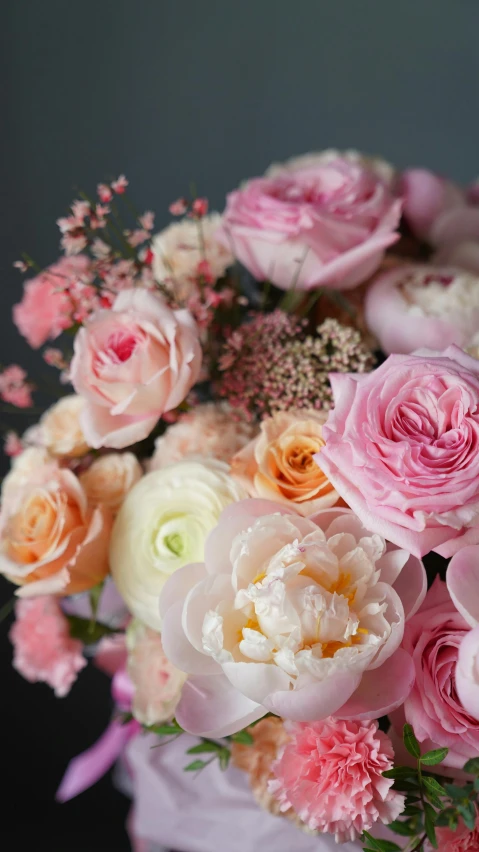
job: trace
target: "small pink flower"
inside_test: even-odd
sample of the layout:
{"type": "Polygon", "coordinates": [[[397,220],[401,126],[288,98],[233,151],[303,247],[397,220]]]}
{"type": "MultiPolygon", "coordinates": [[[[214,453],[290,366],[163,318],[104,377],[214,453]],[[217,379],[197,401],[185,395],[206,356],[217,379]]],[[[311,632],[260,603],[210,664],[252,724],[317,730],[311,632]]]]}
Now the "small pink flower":
{"type": "Polygon", "coordinates": [[[43,353],[43,357],[46,363],[50,366],[55,367],[62,370],[66,368],[67,365],[63,354],[60,349],[55,348],[51,347],[45,349],[43,353]]]}
{"type": "Polygon", "coordinates": [[[13,267],[19,269],[22,273],[26,273],[28,270],[29,266],[26,262],[22,261],[16,261],[13,263],[13,267]]]}
{"type": "Polygon", "coordinates": [[[126,637],[128,652],[128,672],[134,687],[132,711],[136,719],[145,725],[159,724],[172,717],[181,694],[186,675],[174,667],[167,658],[163,650],[160,634],[135,619],[128,629],[126,637]]]}
{"type": "Polygon", "coordinates": [[[23,452],[24,448],[23,444],[21,439],[17,433],[13,431],[8,431],[5,437],[4,448],[5,454],[11,458],[13,458],[19,455],[23,452]]]}
{"type": "Polygon", "coordinates": [[[173,215],[178,216],[184,215],[188,209],[188,205],[186,199],[180,198],[174,202],[170,204],[169,208],[169,212],[173,215]]]}
{"type": "Polygon", "coordinates": [[[111,187],[113,191],[117,194],[124,194],[129,182],[124,175],[120,175],[116,180],[111,183],[111,187]]]}
{"type": "Polygon", "coordinates": [[[71,206],[72,213],[76,223],[79,226],[83,225],[86,217],[90,216],[91,208],[89,203],[83,200],[74,200],[71,206]]]}
{"type": "MultiPolygon", "coordinates": [[[[479,848],[479,815],[476,820],[476,824],[472,831],[466,827],[462,821],[454,831],[448,828],[440,827],[436,828],[436,838],[438,843],[437,852],[476,852],[479,848]]],[[[426,846],[427,852],[433,852],[433,847],[429,844],[426,846]]]]}
{"type": "Polygon", "coordinates": [[[88,241],[83,231],[78,232],[66,233],[62,236],[61,245],[64,250],[68,258],[79,254],[86,248],[88,241]]]}
{"type": "Polygon", "coordinates": [[[151,231],[154,226],[154,219],[155,217],[153,211],[146,211],[143,215],[139,217],[139,222],[142,228],[147,231],[151,231]]]}
{"type": "Polygon", "coordinates": [[[113,194],[111,189],[108,185],[99,183],[97,187],[97,192],[101,202],[107,204],[112,200],[113,194]]]}
{"type": "Polygon", "coordinates": [[[99,260],[103,260],[109,257],[111,250],[110,246],[102,240],[100,238],[96,238],[93,242],[91,248],[92,255],[99,260]]]}
{"type": "Polygon", "coordinates": [[[270,781],[269,788],[281,802],[283,811],[292,807],[311,830],[334,834],[337,842],[353,841],[379,821],[387,824],[397,818],[404,808],[404,797],[392,790],[393,780],[384,778],[382,772],[392,768],[394,755],[390,739],[378,729],[376,721],[340,721],[330,717],[321,722],[285,725],[291,739],[272,768],[275,780],[270,781]]]}
{"type": "Polygon", "coordinates": [[[124,233],[130,246],[135,247],[139,246],[146,241],[150,239],[150,232],[144,229],[137,229],[133,231],[125,231],[124,233]]]}
{"type": "Polygon", "coordinates": [[[13,667],[30,682],[44,682],[53,688],[57,697],[64,697],[69,691],[76,679],[78,672],[86,666],[86,661],[82,654],[82,643],[70,637],[68,622],[63,614],[57,601],[54,596],[44,596],[33,599],[26,599],[18,601],[15,608],[16,620],[10,632],[10,639],[14,647],[13,667]]]}
{"type": "Polygon", "coordinates": [[[193,201],[192,208],[192,214],[196,217],[200,218],[206,215],[208,211],[208,200],[205,198],[198,198],[193,201]]]}
{"type": "Polygon", "coordinates": [[[31,394],[33,386],[26,381],[27,374],[22,368],[17,365],[11,365],[0,373],[0,398],[5,402],[13,405],[19,408],[27,408],[33,405],[31,394]]]}

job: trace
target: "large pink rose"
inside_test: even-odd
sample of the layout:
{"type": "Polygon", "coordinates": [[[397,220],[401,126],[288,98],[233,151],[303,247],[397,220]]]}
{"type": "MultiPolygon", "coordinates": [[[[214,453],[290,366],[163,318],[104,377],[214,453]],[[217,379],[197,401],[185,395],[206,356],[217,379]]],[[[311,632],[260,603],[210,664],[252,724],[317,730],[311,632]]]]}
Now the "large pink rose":
{"type": "Polygon", "coordinates": [[[465,545],[479,543],[479,362],[454,345],[441,354],[392,355],[374,372],[367,374],[332,374],[331,379],[335,405],[323,429],[325,444],[317,461],[340,495],[367,527],[419,556],[434,550],[447,558],[465,545]]]}
{"type": "Polygon", "coordinates": [[[246,185],[229,195],[220,233],[223,242],[259,281],[268,280],[284,290],[294,287],[301,290],[324,286],[339,289],[350,289],[370,276],[378,266],[386,248],[398,238],[396,231],[401,213],[401,201],[393,195],[381,168],[356,154],[327,151],[274,169],[271,174],[250,180],[246,185]]]}
{"type": "Polygon", "coordinates": [[[402,647],[414,660],[416,677],[415,684],[404,705],[404,712],[424,750],[446,746],[450,750],[442,765],[461,769],[469,757],[476,757],[479,752],[479,721],[471,716],[463,706],[457,693],[455,677],[459,650],[461,643],[470,631],[469,626],[454,606],[445,583],[437,578],[419,611],[407,624],[402,647]]]}
{"type": "Polygon", "coordinates": [[[413,683],[412,659],[400,647],[406,618],[416,611],[426,592],[426,578],[422,562],[368,531],[348,509],[325,509],[308,519],[270,501],[251,499],[227,507],[206,542],[204,563],[192,564],[176,571],[165,584],[160,601],[163,649],[176,667],[190,674],[175,714],[182,727],[193,733],[226,736],[269,712],[297,721],[319,720],[332,714],[344,718],[377,718],[402,704],[413,683]]]}
{"type": "Polygon", "coordinates": [[[76,336],[71,371],[72,382],[77,392],[87,400],[82,415],[82,427],[88,444],[95,448],[104,446],[122,448],[147,437],[162,414],[178,406],[198,379],[201,366],[201,352],[197,327],[188,311],[170,309],[161,295],[140,288],[123,291],[118,295],[111,310],[101,310],[94,313],[76,336]]]}
{"type": "Polygon", "coordinates": [[[446,577],[448,590],[455,605],[471,629],[464,637],[460,645],[455,676],[456,687],[461,703],[470,715],[479,721],[479,546],[470,546],[463,549],[452,558],[449,564],[446,577]]]}
{"type": "Polygon", "coordinates": [[[378,275],[367,291],[364,308],[366,324],[378,340],[383,351],[388,354],[395,353],[409,354],[420,347],[441,350],[453,343],[465,348],[479,344],[479,276],[454,268],[414,264],[395,267],[378,275]]]}
{"type": "Polygon", "coordinates": [[[473,186],[468,191],[434,173],[424,169],[409,169],[404,172],[399,186],[404,200],[404,215],[413,232],[437,249],[436,259],[438,263],[461,266],[474,272],[479,272],[479,211],[477,193],[477,187],[473,186]]]}
{"type": "Polygon", "coordinates": [[[71,316],[72,310],[71,301],[66,290],[82,277],[87,275],[90,264],[89,260],[84,254],[74,257],[62,258],[35,277],[25,282],[23,299],[13,307],[13,320],[19,331],[33,348],[39,348],[49,339],[54,339],[60,335],[63,330],[70,327],[72,323],[71,316]]]}

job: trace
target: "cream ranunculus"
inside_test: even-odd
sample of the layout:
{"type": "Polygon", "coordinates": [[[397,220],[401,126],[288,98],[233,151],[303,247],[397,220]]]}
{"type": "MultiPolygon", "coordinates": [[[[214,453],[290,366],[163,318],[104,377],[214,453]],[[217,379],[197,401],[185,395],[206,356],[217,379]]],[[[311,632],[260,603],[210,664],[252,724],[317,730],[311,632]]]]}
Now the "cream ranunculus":
{"type": "Polygon", "coordinates": [[[186,460],[146,475],[130,491],[120,510],[115,522],[112,535],[110,553],[111,570],[118,589],[133,614],[151,628],[159,630],[161,626],[158,602],[163,585],[171,574],[183,565],[203,561],[205,538],[216,525],[222,510],[233,502],[243,499],[246,495],[244,488],[230,477],[227,465],[212,459],[198,461],[186,460]]]}
{"type": "Polygon", "coordinates": [[[102,504],[108,507],[114,512],[118,511],[127,494],[141,478],[143,470],[134,453],[109,453],[96,459],[88,469],[79,477],[88,499],[90,505],[97,505],[102,504]]]}
{"type": "Polygon", "coordinates": [[[46,448],[53,456],[74,458],[86,454],[89,448],[80,424],[80,415],[85,405],[84,398],[74,394],[63,397],[46,411],[41,420],[38,429],[38,436],[40,444],[46,448]]]}
{"type": "Polygon", "coordinates": [[[237,453],[232,462],[232,473],[252,496],[271,500],[290,506],[304,516],[308,516],[319,510],[332,507],[340,501],[340,497],[313,457],[325,446],[321,431],[328,414],[312,411],[280,412],[262,422],[260,434],[237,453]]]}

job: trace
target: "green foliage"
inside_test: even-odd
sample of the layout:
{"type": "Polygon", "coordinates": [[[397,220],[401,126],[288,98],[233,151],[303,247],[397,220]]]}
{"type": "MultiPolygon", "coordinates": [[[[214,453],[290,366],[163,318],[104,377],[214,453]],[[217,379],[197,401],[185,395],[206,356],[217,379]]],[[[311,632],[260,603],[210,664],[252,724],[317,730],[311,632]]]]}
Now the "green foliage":
{"type": "Polygon", "coordinates": [[[77,616],[66,615],[69,625],[69,630],[71,638],[79,639],[82,643],[86,645],[95,643],[106,636],[114,634],[116,631],[109,627],[94,620],[82,618],[77,616]]]}

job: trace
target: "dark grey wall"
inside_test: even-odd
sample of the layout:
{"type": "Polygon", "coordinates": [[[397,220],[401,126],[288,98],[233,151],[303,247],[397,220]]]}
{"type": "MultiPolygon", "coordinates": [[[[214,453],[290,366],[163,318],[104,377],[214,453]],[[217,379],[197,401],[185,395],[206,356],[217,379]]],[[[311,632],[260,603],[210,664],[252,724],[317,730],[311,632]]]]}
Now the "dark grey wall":
{"type": "MultiPolygon", "coordinates": [[[[465,181],[479,173],[479,115],[477,91],[479,80],[479,0],[172,0],[3,0],[0,25],[3,43],[3,137],[0,271],[3,291],[9,304],[19,295],[20,277],[9,265],[25,248],[43,265],[56,259],[58,240],[55,218],[63,213],[78,186],[92,190],[99,179],[125,171],[139,206],[157,209],[159,225],[166,223],[168,203],[186,190],[191,180],[220,208],[226,191],[243,178],[261,172],[271,160],[329,146],[354,147],[379,153],[400,165],[425,164],[465,181]]],[[[28,359],[28,350],[19,343],[5,316],[0,341],[0,362],[8,361],[11,354],[28,359]]]]}

